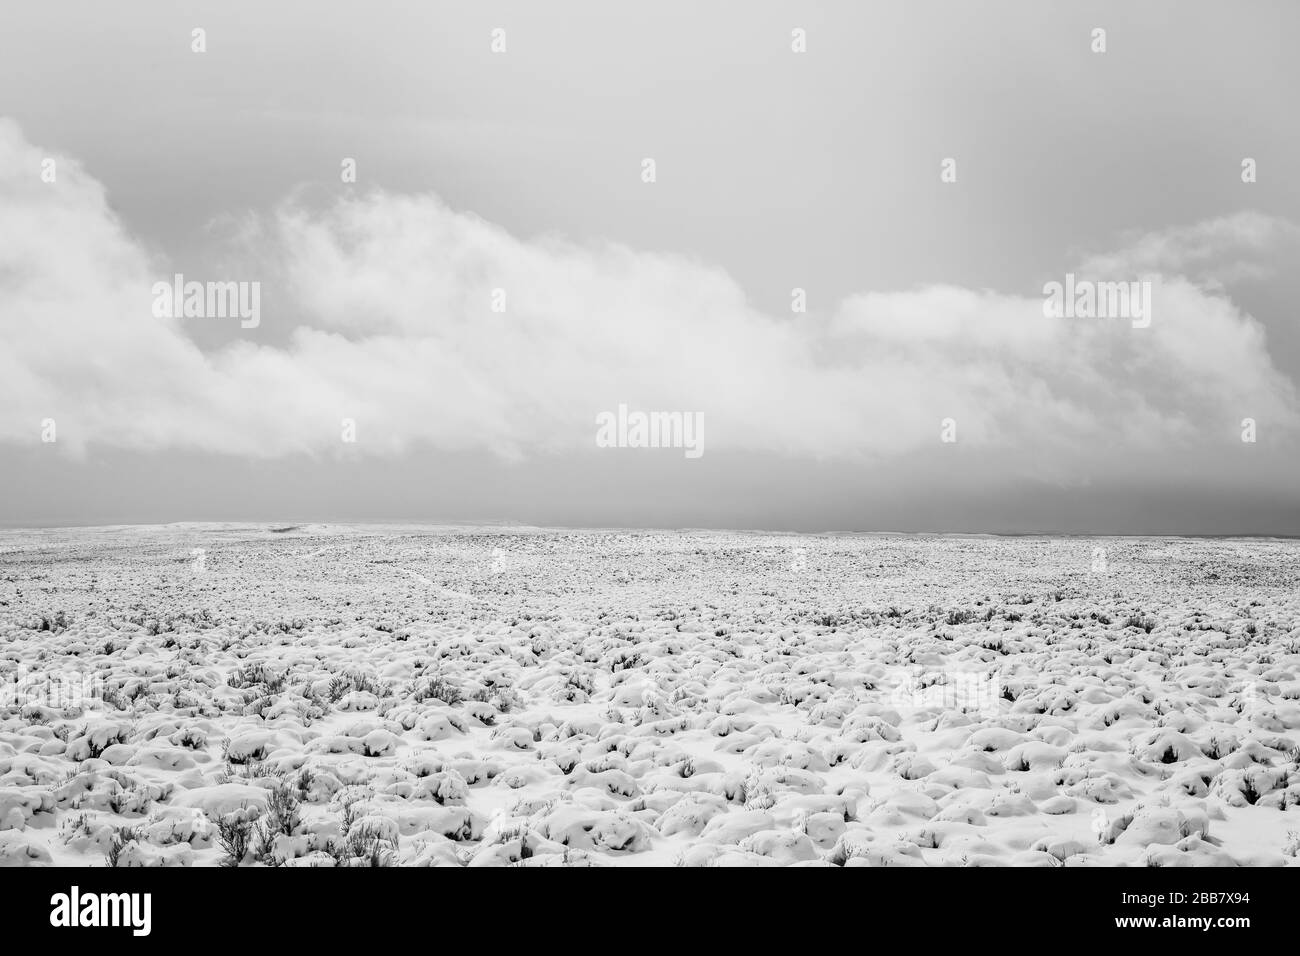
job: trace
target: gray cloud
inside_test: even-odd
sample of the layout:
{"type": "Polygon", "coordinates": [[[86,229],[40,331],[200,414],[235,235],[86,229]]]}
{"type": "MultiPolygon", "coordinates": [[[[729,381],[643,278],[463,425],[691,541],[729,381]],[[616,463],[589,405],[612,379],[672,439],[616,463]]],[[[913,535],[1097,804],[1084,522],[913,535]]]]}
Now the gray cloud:
{"type": "Polygon", "coordinates": [[[1062,8],[1013,2],[876,5],[755,0],[743,12],[670,0],[648,9],[581,0],[493,5],[313,2],[201,7],[145,0],[127,7],[71,2],[17,7],[0,39],[0,83],[21,126],[0,127],[0,327],[0,522],[279,514],[309,501],[313,515],[465,517],[566,521],[868,527],[1070,528],[1300,531],[1293,475],[1300,331],[1295,321],[1298,200],[1284,173],[1300,160],[1300,137],[1285,116],[1299,67],[1288,46],[1300,8],[1267,1],[1249,16],[1195,0],[1062,8]],[[700,460],[594,447],[595,414],[619,404],[705,412],[708,451],[700,460]],[[1045,320],[1040,289],[1069,272],[1105,281],[1158,277],[1157,317],[1147,330],[1116,320],[1045,320]],[[194,279],[261,280],[262,323],[156,319],[146,313],[150,285],[179,271],[194,279]],[[658,158],[660,182],[646,188],[635,175],[642,156],[658,158]],[[490,55],[488,30],[508,29],[510,54],[490,55]],[[58,185],[39,182],[39,161],[60,156],[58,185]],[[359,159],[360,183],[339,184],[343,156],[359,159]],[[939,183],[939,159],[957,158],[959,182],[939,183]],[[958,444],[937,443],[943,417],[958,420],[958,444]],[[788,51],[794,25],[808,29],[808,55],[788,51]],[[341,417],[358,419],[358,444],[339,442],[341,417]],[[209,30],[209,53],[189,52],[193,26],[209,30]],[[788,311],[793,286],[808,289],[808,314],[788,311]],[[1259,444],[1240,442],[1241,418],[1258,420],[1259,444]],[[1104,57],[1087,48],[1096,25],[1110,34],[1104,57]],[[58,444],[38,443],[45,417],[58,420],[58,444]],[[1258,183],[1240,181],[1244,156],[1258,159],[1258,183]],[[506,314],[486,307],[495,287],[508,293],[506,314]]]}
{"type": "Polygon", "coordinates": [[[451,451],[485,450],[507,458],[591,448],[596,414],[624,402],[643,408],[704,412],[711,449],[825,459],[899,455],[936,444],[942,418],[956,419],[960,441],[999,450],[1008,476],[1043,474],[1119,474],[1127,467],[1125,445],[1175,449],[1235,429],[1243,416],[1255,417],[1274,433],[1290,433],[1298,422],[1295,389],[1270,361],[1262,328],[1223,295],[1181,275],[1162,276],[1149,270],[1246,254],[1294,226],[1255,213],[1177,228],[1083,263],[1092,275],[1120,281],[1152,274],[1159,281],[1151,327],[1134,329],[1123,319],[1046,318],[1040,296],[940,286],[852,295],[823,317],[763,314],[723,270],[685,257],[547,237],[524,241],[431,195],[402,195],[376,190],[317,209],[290,202],[248,223],[230,257],[248,267],[221,280],[260,277],[302,319],[279,346],[243,340],[205,352],[190,337],[194,325],[223,319],[158,319],[149,312],[149,288],[173,271],[123,231],[92,176],[67,162],[57,190],[30,175],[43,155],[10,122],[0,127],[6,220],[17,224],[3,248],[7,372],[0,435],[11,442],[37,441],[39,420],[54,416],[67,447],[188,448],[237,455],[397,453],[422,444],[451,451]],[[357,420],[360,440],[344,449],[339,426],[343,416],[357,420]],[[506,312],[491,311],[493,290],[505,290],[506,312]]]}

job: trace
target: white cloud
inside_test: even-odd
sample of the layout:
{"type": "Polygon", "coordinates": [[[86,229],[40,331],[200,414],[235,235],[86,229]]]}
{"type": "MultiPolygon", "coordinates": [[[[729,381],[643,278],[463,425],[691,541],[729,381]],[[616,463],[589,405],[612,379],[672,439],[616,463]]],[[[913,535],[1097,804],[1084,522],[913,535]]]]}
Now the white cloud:
{"type": "Polygon", "coordinates": [[[1250,209],[1233,214],[1157,231],[1127,234],[1122,240],[1118,249],[1088,256],[1080,270],[1100,277],[1150,273],[1189,276],[1205,287],[1218,289],[1241,279],[1267,277],[1272,271],[1267,261],[1281,246],[1292,246],[1300,237],[1300,227],[1286,220],[1250,209]]]}
{"type": "Polygon", "coordinates": [[[61,161],[57,185],[39,181],[40,151],[25,142],[15,124],[0,121],[0,331],[0,442],[39,442],[39,420],[54,417],[66,447],[189,448],[243,456],[396,452],[420,443],[448,449],[487,449],[506,457],[594,448],[595,415],[622,402],[643,409],[702,411],[708,423],[709,450],[765,451],[817,459],[899,454],[936,445],[942,417],[958,419],[960,440],[998,449],[1009,474],[1067,473],[1122,470],[1125,443],[1175,448],[1230,429],[1246,414],[1281,432],[1300,424],[1294,388],[1270,361],[1260,324],[1179,266],[1210,261],[1229,235],[1233,251],[1263,247],[1288,224],[1251,216],[1142,237],[1120,253],[1085,262],[1089,268],[1163,273],[1150,329],[1134,329],[1124,320],[1046,319],[1037,288],[1021,294],[943,287],[854,295],[825,317],[762,314],[725,272],[679,256],[639,252],[615,244],[579,245],[552,237],[524,241],[474,216],[451,210],[435,197],[371,193],[321,211],[289,204],[257,220],[243,238],[260,274],[203,277],[263,280],[262,338],[204,352],[191,336],[191,321],[156,319],[150,314],[150,287],[174,272],[123,230],[106,203],[103,187],[74,165],[61,161]],[[345,416],[358,420],[358,445],[341,446],[338,423],[345,416]],[[494,288],[507,291],[506,313],[489,308],[494,288]],[[289,314],[299,327],[267,346],[289,314]]]}

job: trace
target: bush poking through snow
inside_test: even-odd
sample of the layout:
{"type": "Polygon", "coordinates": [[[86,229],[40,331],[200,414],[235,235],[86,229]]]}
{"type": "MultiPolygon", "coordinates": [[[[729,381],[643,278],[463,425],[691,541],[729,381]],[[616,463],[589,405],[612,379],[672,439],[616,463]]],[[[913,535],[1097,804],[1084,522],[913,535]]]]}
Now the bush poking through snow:
{"type": "Polygon", "coordinates": [[[437,674],[423,677],[415,686],[411,696],[416,702],[423,702],[430,699],[436,699],[453,706],[461,702],[462,696],[460,690],[437,674]]]}
{"type": "Polygon", "coordinates": [[[121,865],[124,850],[138,839],[138,832],[132,827],[116,827],[111,837],[109,846],[105,854],[107,866],[115,868],[121,865]]]}
{"type": "Polygon", "coordinates": [[[252,844],[254,835],[253,822],[255,814],[250,815],[246,808],[225,815],[216,821],[218,832],[218,842],[225,854],[218,864],[225,867],[238,867],[242,864],[252,844]]]}
{"type": "Polygon", "coordinates": [[[282,780],[270,794],[266,810],[258,820],[256,829],[257,843],[256,855],[258,860],[272,866],[280,865],[283,861],[275,855],[275,844],[278,836],[292,837],[302,823],[298,783],[282,780]]]}
{"type": "Polygon", "coordinates": [[[283,673],[277,673],[261,661],[249,664],[232,674],[227,680],[229,686],[239,689],[244,689],[261,686],[266,694],[274,694],[280,692],[285,686],[287,674],[283,673]]]}
{"type": "Polygon", "coordinates": [[[338,863],[344,866],[387,867],[396,866],[399,838],[398,829],[393,821],[385,817],[367,816],[352,822],[344,839],[330,845],[338,863]]]}

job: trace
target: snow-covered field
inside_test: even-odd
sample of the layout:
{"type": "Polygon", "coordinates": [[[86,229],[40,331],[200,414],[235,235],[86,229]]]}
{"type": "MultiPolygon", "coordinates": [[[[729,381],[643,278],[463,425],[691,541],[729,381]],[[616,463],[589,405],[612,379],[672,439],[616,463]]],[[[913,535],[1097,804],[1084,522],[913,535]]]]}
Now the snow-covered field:
{"type": "Polygon", "coordinates": [[[389,527],[207,525],[0,533],[0,862],[102,865],[341,865],[1094,865],[1295,864],[1300,836],[1300,542],[1267,540],[1081,539],[593,532],[389,527]]]}

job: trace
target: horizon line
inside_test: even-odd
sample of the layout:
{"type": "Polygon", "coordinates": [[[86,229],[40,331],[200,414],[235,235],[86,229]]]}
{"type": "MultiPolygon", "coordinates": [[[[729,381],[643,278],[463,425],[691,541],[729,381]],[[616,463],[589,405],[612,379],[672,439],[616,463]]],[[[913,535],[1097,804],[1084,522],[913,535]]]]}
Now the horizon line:
{"type": "Polygon", "coordinates": [[[392,526],[433,529],[458,529],[492,531],[657,533],[662,534],[721,533],[776,535],[799,537],[835,536],[984,537],[1012,538],[1035,537],[1064,538],[1152,538],[1300,540],[1300,534],[1239,532],[1223,533],[1154,531],[1150,532],[1070,531],[1043,529],[1025,531],[886,529],[781,530],[757,528],[691,526],[672,527],[629,525],[539,525],[509,520],[435,520],[411,519],[321,520],[308,519],[295,521],[209,520],[189,520],[95,524],[20,525],[0,521],[0,533],[54,531],[97,531],[135,529],[158,529],[208,526],[214,528],[262,530],[286,534],[307,527],[383,528],[392,526]]]}

